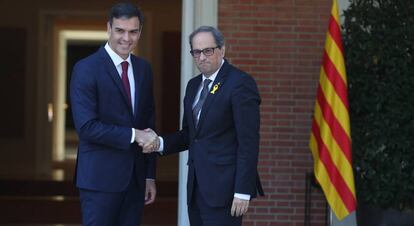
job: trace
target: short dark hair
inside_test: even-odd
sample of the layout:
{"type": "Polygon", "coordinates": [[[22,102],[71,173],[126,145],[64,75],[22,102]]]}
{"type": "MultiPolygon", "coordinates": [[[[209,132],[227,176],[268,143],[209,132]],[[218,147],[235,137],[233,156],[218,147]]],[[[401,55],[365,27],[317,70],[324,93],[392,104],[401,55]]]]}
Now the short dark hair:
{"type": "Polygon", "coordinates": [[[112,7],[109,12],[108,19],[110,26],[112,26],[113,19],[125,18],[128,19],[134,17],[138,17],[140,24],[141,28],[142,27],[144,20],[143,15],[140,10],[138,6],[133,4],[129,2],[119,2],[112,7]]]}
{"type": "Polygon", "coordinates": [[[223,47],[225,44],[224,36],[223,35],[217,28],[210,26],[201,26],[198,28],[190,34],[189,39],[189,43],[192,51],[193,48],[192,43],[192,41],[193,39],[196,34],[204,32],[208,32],[212,34],[215,40],[216,44],[219,48],[223,47]]]}

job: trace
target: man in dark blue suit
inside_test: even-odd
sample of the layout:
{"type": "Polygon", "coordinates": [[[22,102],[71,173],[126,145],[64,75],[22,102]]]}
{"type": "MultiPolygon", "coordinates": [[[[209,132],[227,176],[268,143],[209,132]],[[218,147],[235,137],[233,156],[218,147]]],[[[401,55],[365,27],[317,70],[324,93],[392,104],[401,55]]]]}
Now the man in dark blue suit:
{"type": "Polygon", "coordinates": [[[79,144],[75,178],[75,182],[80,192],[83,225],[110,226],[136,226],[140,224],[140,218],[144,204],[152,203],[156,197],[155,174],[155,156],[143,154],[138,144],[147,143],[153,137],[139,129],[150,128],[155,129],[155,122],[152,73],[150,65],[146,61],[131,54],[138,42],[142,29],[143,18],[141,12],[135,5],[127,3],[118,3],[110,11],[107,27],[109,37],[108,42],[95,53],[77,62],[73,69],[70,91],[71,100],[75,125],[80,140],[79,144]]]}
{"type": "MultiPolygon", "coordinates": [[[[220,31],[212,27],[204,26],[194,31],[189,38],[191,49],[191,53],[201,74],[190,80],[187,86],[184,99],[184,112],[182,130],[174,134],[163,136],[159,141],[161,145],[159,151],[164,155],[189,150],[187,196],[189,218],[192,226],[240,226],[242,222],[242,217],[247,211],[250,200],[256,196],[258,190],[262,194],[257,172],[260,118],[259,105],[261,101],[255,81],[251,76],[229,64],[224,58],[225,52],[224,38],[220,31]]],[[[144,146],[144,152],[150,153],[144,146]]]]}

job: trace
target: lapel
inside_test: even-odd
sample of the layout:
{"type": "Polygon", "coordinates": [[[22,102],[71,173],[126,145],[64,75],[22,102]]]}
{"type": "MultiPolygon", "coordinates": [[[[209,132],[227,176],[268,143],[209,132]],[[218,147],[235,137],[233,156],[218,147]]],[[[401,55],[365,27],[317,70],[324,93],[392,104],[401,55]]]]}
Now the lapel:
{"type": "Polygon", "coordinates": [[[131,61],[133,69],[134,78],[135,86],[135,98],[134,111],[135,115],[140,115],[142,114],[137,114],[139,109],[142,109],[138,107],[141,102],[141,95],[139,95],[143,90],[143,81],[145,74],[144,68],[139,64],[139,62],[137,58],[131,54],[131,61]]]}
{"type": "Polygon", "coordinates": [[[202,76],[201,74],[196,77],[195,77],[193,82],[189,83],[188,92],[188,98],[185,104],[187,105],[185,106],[186,112],[186,116],[187,114],[189,118],[188,122],[189,126],[195,130],[194,117],[193,119],[192,107],[195,100],[196,95],[200,85],[202,81],[202,76]]]}
{"type": "Polygon", "coordinates": [[[196,134],[197,133],[203,125],[207,114],[210,109],[213,105],[212,104],[220,91],[220,88],[223,84],[229,68],[229,65],[226,59],[219,71],[213,83],[205,101],[202,107],[199,120],[196,134]],[[217,88],[214,93],[214,95],[212,92],[215,88],[214,89],[215,85],[217,88]]]}
{"type": "MultiPolygon", "coordinates": [[[[103,57],[105,65],[106,70],[108,74],[111,78],[118,88],[120,92],[121,92],[126,105],[130,106],[129,102],[129,97],[128,99],[127,94],[123,86],[122,81],[116,68],[112,60],[109,55],[103,47],[102,46],[99,50],[101,56],[103,57]]],[[[133,108],[129,107],[129,109],[132,115],[132,109],[133,108]]]]}

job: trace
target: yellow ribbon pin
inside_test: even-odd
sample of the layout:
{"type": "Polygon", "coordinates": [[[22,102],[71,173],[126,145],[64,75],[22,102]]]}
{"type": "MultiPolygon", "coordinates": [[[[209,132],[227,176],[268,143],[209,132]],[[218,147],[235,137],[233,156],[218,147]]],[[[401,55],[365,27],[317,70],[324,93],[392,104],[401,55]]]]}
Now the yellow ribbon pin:
{"type": "Polygon", "coordinates": [[[216,83],[210,93],[212,94],[216,94],[214,93],[218,90],[220,83],[217,83],[217,85],[216,83]]]}

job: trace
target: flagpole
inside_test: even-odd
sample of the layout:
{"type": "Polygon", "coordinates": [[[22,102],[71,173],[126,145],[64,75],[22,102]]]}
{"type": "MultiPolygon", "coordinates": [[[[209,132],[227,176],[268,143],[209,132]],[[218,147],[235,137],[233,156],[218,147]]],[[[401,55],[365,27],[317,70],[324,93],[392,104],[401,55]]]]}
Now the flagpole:
{"type": "Polygon", "coordinates": [[[327,226],[332,226],[333,224],[333,214],[332,210],[329,205],[328,203],[327,205],[327,211],[328,217],[327,226]]]}

